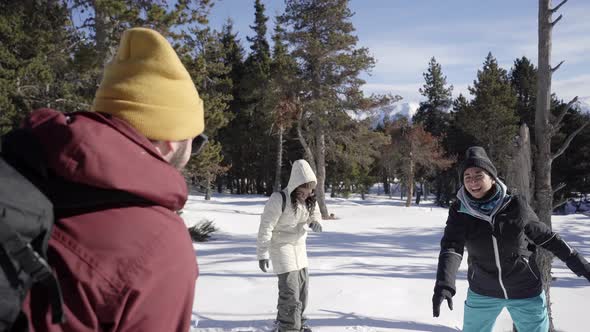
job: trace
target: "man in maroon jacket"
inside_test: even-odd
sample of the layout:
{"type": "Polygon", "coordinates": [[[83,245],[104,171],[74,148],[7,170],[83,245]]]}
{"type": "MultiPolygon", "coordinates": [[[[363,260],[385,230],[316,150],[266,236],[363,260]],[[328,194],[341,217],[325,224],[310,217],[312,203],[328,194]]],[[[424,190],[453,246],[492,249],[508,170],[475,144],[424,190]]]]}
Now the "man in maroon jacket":
{"type": "Polygon", "coordinates": [[[34,287],[24,307],[32,331],[188,331],[198,270],[194,251],[186,227],[177,213],[187,201],[187,185],[179,170],[189,161],[194,142],[202,143],[204,125],[203,104],[188,73],[166,39],[153,30],[136,28],[125,32],[116,56],[105,68],[103,80],[96,94],[92,112],[65,114],[49,109],[36,110],[25,120],[24,129],[38,142],[47,170],[43,189],[55,205],[56,221],[49,244],[48,258],[62,289],[66,322],[60,325],[53,325],[44,289],[34,287]]]}

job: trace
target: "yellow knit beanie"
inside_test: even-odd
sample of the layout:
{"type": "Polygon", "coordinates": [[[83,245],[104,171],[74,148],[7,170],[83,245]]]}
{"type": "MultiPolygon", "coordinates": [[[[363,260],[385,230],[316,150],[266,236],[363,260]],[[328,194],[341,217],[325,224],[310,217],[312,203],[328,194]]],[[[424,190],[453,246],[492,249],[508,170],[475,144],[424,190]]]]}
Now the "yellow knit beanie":
{"type": "Polygon", "coordinates": [[[204,131],[204,114],[203,103],[190,76],[168,41],[156,31],[144,28],[133,28],[124,32],[115,58],[105,67],[103,79],[96,93],[92,110],[111,114],[127,122],[150,140],[179,141],[195,137],[204,131]]]}

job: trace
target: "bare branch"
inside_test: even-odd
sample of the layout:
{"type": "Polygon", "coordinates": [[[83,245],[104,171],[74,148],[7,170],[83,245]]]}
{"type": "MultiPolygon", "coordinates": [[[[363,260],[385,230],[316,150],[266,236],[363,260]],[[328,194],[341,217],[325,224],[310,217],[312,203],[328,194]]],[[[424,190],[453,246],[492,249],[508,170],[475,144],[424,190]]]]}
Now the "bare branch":
{"type": "Polygon", "coordinates": [[[559,8],[565,4],[568,0],[563,0],[562,2],[555,7],[549,10],[551,13],[555,13],[555,12],[560,9],[559,8]]]}
{"type": "Polygon", "coordinates": [[[554,188],[553,189],[553,194],[554,194],[565,187],[566,185],[567,184],[563,182],[561,183],[554,188]]]}
{"type": "Polygon", "coordinates": [[[562,19],[563,15],[560,14],[558,18],[552,22],[550,23],[552,27],[554,26],[562,19]]]}
{"type": "Polygon", "coordinates": [[[576,130],[569,135],[566,139],[562,145],[554,155],[552,156],[551,161],[555,160],[558,157],[568,148],[571,142],[575,137],[581,131],[589,124],[590,124],[590,120],[588,120],[576,130]]]}
{"type": "Polygon", "coordinates": [[[566,113],[570,110],[574,103],[576,103],[578,100],[578,95],[571,100],[561,112],[555,120],[553,124],[554,129],[552,133],[553,134],[558,131],[558,127],[563,119],[566,113]]]}
{"type": "Polygon", "coordinates": [[[564,60],[562,61],[556,66],[552,68],[551,67],[551,72],[553,73],[558,70],[561,65],[566,61],[564,60]]]}
{"type": "Polygon", "coordinates": [[[565,199],[562,199],[553,205],[553,210],[563,205],[568,202],[568,199],[564,198],[565,199]]]}

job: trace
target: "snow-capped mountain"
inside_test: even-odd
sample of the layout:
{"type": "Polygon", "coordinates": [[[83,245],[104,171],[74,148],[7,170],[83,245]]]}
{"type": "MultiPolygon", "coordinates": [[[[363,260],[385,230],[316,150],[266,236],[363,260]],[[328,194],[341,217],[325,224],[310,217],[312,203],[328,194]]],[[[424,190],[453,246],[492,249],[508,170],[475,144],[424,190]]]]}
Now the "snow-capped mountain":
{"type": "Polygon", "coordinates": [[[349,111],[347,112],[350,117],[356,120],[360,121],[364,120],[368,118],[371,120],[371,127],[376,128],[379,124],[383,124],[385,120],[392,121],[404,117],[408,118],[410,121],[416,112],[419,107],[419,102],[405,102],[403,103],[395,103],[391,105],[368,112],[357,113],[353,111],[349,111]]]}

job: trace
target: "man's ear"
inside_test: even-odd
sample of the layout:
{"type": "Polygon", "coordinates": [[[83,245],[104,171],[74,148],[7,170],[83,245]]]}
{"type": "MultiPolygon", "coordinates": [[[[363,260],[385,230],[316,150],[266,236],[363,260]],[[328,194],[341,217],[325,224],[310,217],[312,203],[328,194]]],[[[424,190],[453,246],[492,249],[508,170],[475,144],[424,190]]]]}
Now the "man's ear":
{"type": "Polygon", "coordinates": [[[168,161],[174,153],[174,147],[173,142],[169,141],[158,141],[153,143],[156,149],[161,154],[164,159],[168,161]]]}

